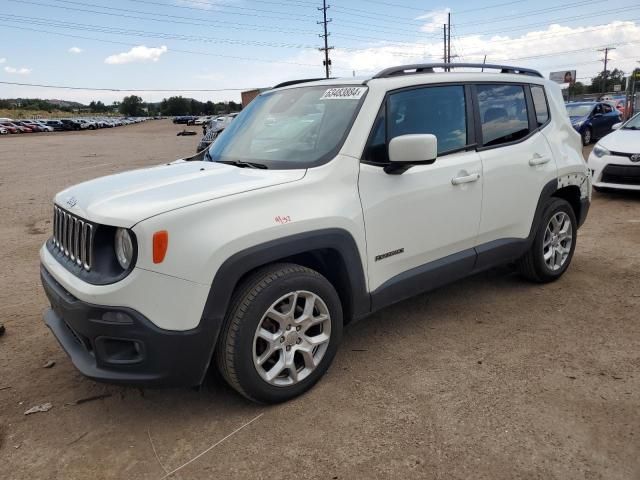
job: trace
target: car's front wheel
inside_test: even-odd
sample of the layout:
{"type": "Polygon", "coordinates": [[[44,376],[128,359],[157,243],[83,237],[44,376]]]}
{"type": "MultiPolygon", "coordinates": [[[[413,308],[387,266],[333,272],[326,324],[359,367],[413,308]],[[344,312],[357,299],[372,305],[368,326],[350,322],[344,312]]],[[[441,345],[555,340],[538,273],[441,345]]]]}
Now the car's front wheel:
{"type": "Polygon", "coordinates": [[[343,319],[342,309],[339,297],[331,283],[316,271],[294,264],[276,264],[259,270],[245,281],[236,291],[218,343],[216,357],[218,367],[226,381],[240,393],[252,400],[265,403],[283,402],[299,395],[311,388],[327,370],[334,357],[341,339],[343,319]]]}
{"type": "Polygon", "coordinates": [[[530,250],[521,258],[518,264],[521,274],[529,280],[542,283],[550,282],[559,278],[566,270],[570,264],[575,250],[577,231],[577,221],[572,207],[566,200],[558,198],[551,198],[547,204],[530,250]]]}

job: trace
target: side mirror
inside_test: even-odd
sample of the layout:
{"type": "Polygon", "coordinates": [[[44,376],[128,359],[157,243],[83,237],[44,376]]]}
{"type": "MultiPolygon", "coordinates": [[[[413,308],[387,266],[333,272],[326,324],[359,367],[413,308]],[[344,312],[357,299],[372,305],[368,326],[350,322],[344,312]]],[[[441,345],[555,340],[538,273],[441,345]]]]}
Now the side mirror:
{"type": "Polygon", "coordinates": [[[391,174],[401,174],[413,165],[433,163],[437,157],[437,139],[435,135],[429,134],[408,134],[395,137],[389,142],[389,159],[391,163],[385,167],[385,172],[391,174]]]}
{"type": "Polygon", "coordinates": [[[614,124],[613,124],[611,128],[613,129],[611,130],[616,130],[620,128],[622,126],[623,122],[619,122],[614,124]]]}

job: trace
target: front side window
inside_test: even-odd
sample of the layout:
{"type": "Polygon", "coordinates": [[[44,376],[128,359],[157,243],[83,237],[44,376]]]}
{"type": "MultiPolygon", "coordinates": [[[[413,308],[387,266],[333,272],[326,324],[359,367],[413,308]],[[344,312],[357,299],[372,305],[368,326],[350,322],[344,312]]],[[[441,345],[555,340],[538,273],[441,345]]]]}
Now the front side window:
{"type": "Polygon", "coordinates": [[[386,102],[374,123],[372,131],[364,156],[365,160],[377,163],[388,163],[388,144],[394,137],[410,134],[433,134],[437,137],[438,156],[463,148],[467,145],[466,110],[464,86],[454,85],[452,86],[424,87],[400,91],[389,95],[386,102]]]}
{"type": "Polygon", "coordinates": [[[549,118],[549,114],[547,101],[545,92],[543,86],[531,85],[531,93],[535,110],[538,128],[547,122],[549,118]]]}
{"type": "Polygon", "coordinates": [[[264,164],[268,168],[284,169],[289,168],[307,168],[319,164],[336,155],[344,140],[367,90],[364,86],[333,87],[321,86],[309,86],[276,91],[260,95],[252,101],[244,111],[235,118],[219,136],[209,149],[207,158],[212,161],[229,162],[251,162],[264,164]]]}
{"type": "Polygon", "coordinates": [[[483,146],[493,146],[516,141],[525,137],[530,133],[524,87],[520,85],[477,85],[477,92],[481,121],[483,146]]]}

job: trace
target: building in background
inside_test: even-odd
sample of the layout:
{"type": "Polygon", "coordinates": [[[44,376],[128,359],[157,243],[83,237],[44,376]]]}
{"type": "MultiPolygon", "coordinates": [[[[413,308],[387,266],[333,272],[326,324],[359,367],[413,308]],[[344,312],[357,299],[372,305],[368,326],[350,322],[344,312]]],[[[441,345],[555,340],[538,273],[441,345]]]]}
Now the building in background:
{"type": "Polygon", "coordinates": [[[244,108],[256,97],[261,93],[265,91],[269,90],[269,88],[260,88],[258,89],[254,89],[241,92],[241,98],[242,108],[244,108]]]}

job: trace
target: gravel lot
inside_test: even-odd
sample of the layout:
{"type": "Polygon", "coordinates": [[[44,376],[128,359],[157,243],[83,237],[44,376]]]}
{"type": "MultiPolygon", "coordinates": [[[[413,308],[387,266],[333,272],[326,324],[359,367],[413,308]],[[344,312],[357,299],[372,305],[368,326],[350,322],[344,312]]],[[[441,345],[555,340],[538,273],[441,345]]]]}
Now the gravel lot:
{"type": "Polygon", "coordinates": [[[173,475],[172,479],[279,478],[564,479],[639,479],[640,469],[640,195],[595,193],[589,218],[580,233],[572,267],[559,282],[542,286],[525,283],[506,269],[495,270],[385,309],[348,329],[333,367],[313,391],[287,404],[269,407],[253,405],[237,395],[213,375],[203,389],[144,390],[93,383],[79,375],[40,318],[47,303],[39,282],[38,249],[50,233],[51,197],[63,187],[97,176],[174,159],[192,153],[199,137],[175,137],[180,128],[164,120],[94,132],[9,136],[0,138],[0,319],[8,329],[0,341],[0,478],[5,479],[157,479],[187,462],[257,416],[263,415],[173,475]],[[24,416],[26,409],[49,401],[54,406],[49,412],[24,416]],[[42,368],[49,360],[56,363],[52,368],[42,368]],[[104,398],[78,403],[101,394],[104,398]]]}

